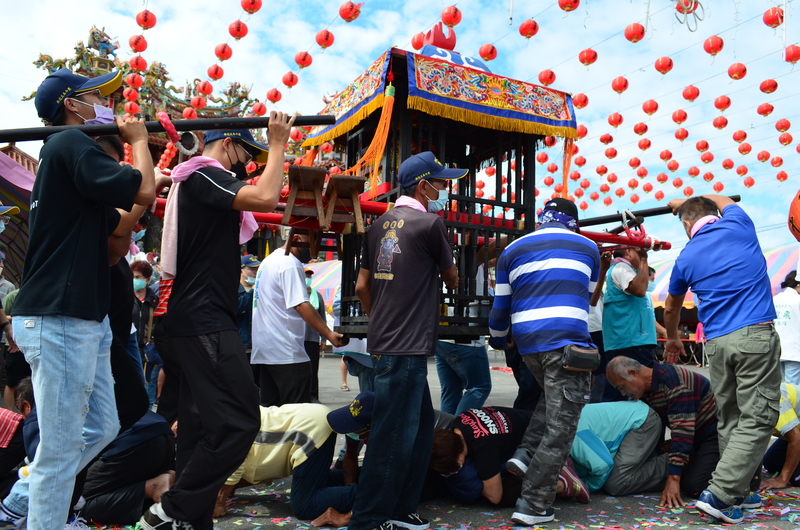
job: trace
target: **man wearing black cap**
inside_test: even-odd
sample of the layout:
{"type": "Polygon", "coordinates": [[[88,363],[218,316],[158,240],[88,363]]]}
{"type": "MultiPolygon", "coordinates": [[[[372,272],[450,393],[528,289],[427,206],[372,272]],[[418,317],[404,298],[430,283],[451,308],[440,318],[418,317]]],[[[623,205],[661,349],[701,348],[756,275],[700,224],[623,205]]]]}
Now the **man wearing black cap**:
{"type": "Polygon", "coordinates": [[[442,210],[448,202],[447,181],[464,177],[468,170],[444,167],[431,152],[422,152],[401,163],[397,177],[403,193],[394,208],[376,220],[366,236],[356,289],[363,308],[369,316],[368,341],[376,375],[374,381],[376,398],[372,424],[370,454],[363,467],[349,528],[353,530],[370,530],[377,527],[387,530],[400,526],[414,530],[425,530],[430,524],[416,513],[430,456],[433,438],[434,413],[427,381],[427,357],[435,353],[439,324],[440,275],[449,289],[458,287],[458,276],[442,217],[429,213],[442,210]]]}
{"type": "Polygon", "coordinates": [[[162,272],[156,316],[166,313],[165,326],[181,366],[180,395],[178,416],[180,433],[177,439],[176,467],[177,479],[172,488],[141,517],[140,524],[146,530],[172,525],[173,529],[211,530],[214,500],[220,487],[241,462],[251,445],[259,427],[258,393],[239,333],[236,315],[238,304],[237,288],[241,274],[240,246],[252,237],[257,225],[251,212],[269,212],[277,205],[283,180],[284,147],[293,123],[285,113],[272,112],[269,121],[269,148],[256,142],[248,130],[210,131],[206,133],[203,154],[176,166],[166,208],[162,241],[162,272]],[[266,165],[257,185],[249,185],[242,180],[248,175],[245,168],[251,160],[266,165]]]}
{"type": "Polygon", "coordinates": [[[507,463],[507,470],[524,477],[521,497],[517,501],[512,521],[530,526],[554,520],[552,505],[557,491],[559,473],[567,460],[583,406],[589,402],[591,371],[574,371],[566,368],[564,361],[565,348],[572,346],[589,347],[591,342],[588,326],[589,301],[599,276],[600,258],[596,245],[589,239],[579,234],[578,211],[574,203],[564,198],[547,200],[539,217],[540,226],[532,233],[522,237],[507,246],[497,263],[495,297],[489,318],[490,344],[496,349],[506,349],[515,343],[524,361],[544,391],[519,448],[507,463]]]}
{"type": "MultiPolygon", "coordinates": [[[[39,171],[32,192],[29,222],[30,238],[20,290],[15,306],[14,336],[31,367],[42,440],[37,452],[37,465],[30,478],[29,529],[44,530],[63,527],[67,518],[76,474],[116,437],[119,429],[110,359],[111,330],[107,316],[110,302],[110,279],[108,237],[118,224],[119,214],[112,208],[131,209],[134,204],[149,205],[155,198],[153,163],[147,145],[147,132],[141,120],[116,118],[122,136],[133,148],[136,161],[133,166],[121,166],[87,135],[73,129],[49,136],[41,150],[39,171]]],[[[47,77],[38,88],[34,104],[42,121],[59,126],[115,122],[106,97],[121,85],[121,71],[89,79],[64,68],[47,77]]],[[[0,512],[0,520],[17,523],[24,512],[13,506],[4,506],[0,512]]]]}

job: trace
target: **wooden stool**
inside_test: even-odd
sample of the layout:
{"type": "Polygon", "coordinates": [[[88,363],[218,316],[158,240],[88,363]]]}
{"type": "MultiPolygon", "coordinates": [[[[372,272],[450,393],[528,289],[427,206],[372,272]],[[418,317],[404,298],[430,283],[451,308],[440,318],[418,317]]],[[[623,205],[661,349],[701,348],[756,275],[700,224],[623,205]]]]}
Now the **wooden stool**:
{"type": "Polygon", "coordinates": [[[320,226],[327,230],[333,222],[355,222],[357,233],[361,235],[365,233],[363,218],[360,207],[359,195],[364,192],[366,177],[362,177],[339,174],[332,174],[329,179],[326,192],[329,198],[326,215],[323,223],[321,216],[320,226]],[[335,213],[337,203],[346,209],[351,209],[352,213],[335,213]]]}
{"type": "MultiPolygon", "coordinates": [[[[298,166],[291,165],[289,169],[289,194],[281,223],[289,226],[291,216],[317,217],[322,225],[325,216],[322,197],[322,192],[327,171],[323,168],[298,166]],[[313,200],[317,208],[304,205],[295,205],[296,199],[313,200]]],[[[328,225],[322,228],[328,229],[328,225]]]]}

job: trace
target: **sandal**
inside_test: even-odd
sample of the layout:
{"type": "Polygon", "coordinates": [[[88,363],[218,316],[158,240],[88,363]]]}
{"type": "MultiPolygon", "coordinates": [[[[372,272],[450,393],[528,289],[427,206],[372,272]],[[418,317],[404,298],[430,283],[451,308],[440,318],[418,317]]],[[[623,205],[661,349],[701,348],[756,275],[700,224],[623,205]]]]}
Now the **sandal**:
{"type": "Polygon", "coordinates": [[[341,387],[340,385],[340,390],[345,391],[350,391],[348,385],[342,385],[341,387]]]}

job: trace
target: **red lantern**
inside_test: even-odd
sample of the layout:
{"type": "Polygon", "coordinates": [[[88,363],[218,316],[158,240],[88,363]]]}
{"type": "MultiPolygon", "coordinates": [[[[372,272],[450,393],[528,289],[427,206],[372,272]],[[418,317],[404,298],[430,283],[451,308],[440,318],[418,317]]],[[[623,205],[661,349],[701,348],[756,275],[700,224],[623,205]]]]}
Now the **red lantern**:
{"type": "Polygon", "coordinates": [[[643,152],[651,147],[651,142],[648,138],[644,138],[640,140],[639,139],[638,146],[643,152]]]}
{"type": "Polygon", "coordinates": [[[483,180],[480,180],[476,182],[476,188],[478,189],[482,189],[484,188],[486,184],[483,180]]]}
{"type": "Polygon", "coordinates": [[[342,4],[339,9],[339,16],[344,20],[349,23],[358,18],[362,4],[356,4],[349,1],[342,4]]]}
{"type": "Polygon", "coordinates": [[[688,173],[690,177],[694,178],[698,176],[700,173],[699,167],[693,166],[688,169],[687,173],[688,173]]]}
{"type": "Polygon", "coordinates": [[[747,177],[743,180],[743,184],[748,188],[750,188],[755,184],[755,180],[751,177],[747,177]]]}
{"type": "Polygon", "coordinates": [[[531,19],[527,19],[520,25],[519,30],[520,35],[528,39],[537,34],[539,29],[538,23],[531,19]]]}
{"type": "Polygon", "coordinates": [[[599,188],[600,192],[604,194],[609,192],[610,191],[610,187],[608,184],[604,183],[599,186],[599,188]]]}
{"type": "Polygon", "coordinates": [[[622,124],[623,120],[623,118],[620,114],[615,112],[616,113],[613,113],[609,116],[608,121],[609,125],[610,125],[615,128],[622,124]]]}
{"type": "Polygon", "coordinates": [[[737,131],[733,133],[732,137],[734,141],[741,144],[745,139],[746,141],[747,136],[746,132],[742,130],[737,130],[737,131]]]}
{"type": "Polygon", "coordinates": [[[267,110],[266,105],[260,102],[256,102],[252,107],[252,112],[258,116],[263,116],[266,112],[267,110]]]}
{"type": "Polygon", "coordinates": [[[537,154],[536,159],[540,164],[546,164],[549,158],[546,152],[541,152],[537,154]]]}
{"type": "Polygon", "coordinates": [[[713,187],[713,188],[716,193],[720,193],[724,190],[724,186],[722,182],[716,182],[713,187]]]}
{"type": "Polygon", "coordinates": [[[558,0],[558,4],[561,9],[566,12],[572,11],[578,8],[580,4],[580,0],[558,0]]]}
{"type": "Polygon", "coordinates": [[[783,182],[788,179],[788,175],[785,171],[781,171],[777,173],[776,178],[781,182],[783,182]]]}
{"type": "Polygon", "coordinates": [[[479,54],[482,59],[486,61],[494,60],[497,56],[497,50],[495,46],[487,43],[481,46],[479,50],[479,54]]]}
{"type": "MultiPolygon", "coordinates": [[[[299,129],[295,128],[293,128],[290,133],[290,138],[292,141],[297,142],[303,139],[303,134],[299,129]]],[[[475,187],[479,187],[481,186],[477,186],[477,182],[475,187]]]]}
{"type": "Polygon", "coordinates": [[[786,119],[779,119],[776,123],[775,125],[776,129],[780,132],[784,132],[790,129],[791,123],[786,119]]]}
{"type": "Polygon", "coordinates": [[[660,158],[665,162],[671,159],[672,157],[672,153],[668,150],[663,150],[660,154],[660,158]]]}
{"type": "Polygon", "coordinates": [[[727,96],[723,95],[716,98],[714,102],[714,106],[719,110],[723,112],[729,108],[731,104],[731,99],[727,96]]]}
{"type": "Polygon", "coordinates": [[[644,178],[649,174],[648,170],[644,167],[639,167],[636,172],[637,176],[640,178],[644,178]]]}
{"type": "Polygon", "coordinates": [[[768,151],[764,150],[757,154],[757,159],[761,162],[765,162],[770,158],[770,154],[768,151]]]}
{"type": "Polygon", "coordinates": [[[660,200],[664,199],[665,195],[663,192],[664,191],[658,190],[654,195],[657,201],[662,201],[660,200]]]}
{"type": "Polygon", "coordinates": [[[548,176],[543,179],[543,183],[548,187],[552,185],[554,182],[554,181],[553,177],[549,176],[548,176]]]}
{"type": "Polygon", "coordinates": [[[590,181],[587,179],[583,179],[580,184],[581,188],[586,189],[588,189],[591,185],[590,181]]]}
{"type": "Polygon", "coordinates": [[[196,109],[202,109],[206,106],[207,102],[206,99],[201,96],[196,96],[192,98],[190,102],[192,106],[196,109]]]}
{"type": "Polygon", "coordinates": [[[767,116],[773,112],[774,108],[771,104],[767,103],[764,103],[758,106],[757,110],[758,114],[759,114],[763,116],[767,116]]]}
{"type": "Polygon", "coordinates": [[[783,159],[780,157],[778,157],[777,156],[772,158],[770,162],[773,167],[780,167],[783,163],[783,159]]]}
{"type": "Polygon", "coordinates": [[[611,147],[612,148],[607,148],[605,151],[605,155],[608,159],[612,159],[616,157],[617,155],[617,151],[615,148],[611,147]]]}
{"type": "Polygon", "coordinates": [[[302,51],[296,54],[294,59],[296,63],[301,69],[310,66],[312,63],[312,56],[308,52],[302,51]]]}
{"type": "Polygon", "coordinates": [[[417,50],[421,49],[423,47],[424,43],[425,34],[420,32],[420,33],[415,34],[412,38],[411,43],[412,47],[417,50]]]}
{"type": "Polygon", "coordinates": [[[143,79],[139,74],[135,73],[129,73],[125,78],[125,82],[132,87],[137,89],[141,87],[143,83],[143,79]]]}
{"type": "Polygon", "coordinates": [[[677,139],[681,142],[688,138],[689,133],[688,132],[685,128],[680,128],[675,131],[674,135],[676,139],[677,139]]]}
{"type": "Polygon", "coordinates": [[[784,54],[784,60],[789,63],[793,64],[797,63],[800,59],[800,46],[794,45],[790,45],[785,49],[784,54]]]}
{"type": "Polygon", "coordinates": [[[692,188],[690,187],[686,187],[685,189],[684,187],[683,193],[686,197],[690,197],[692,196],[694,192],[692,188]]]}
{"type": "Polygon", "coordinates": [[[218,80],[223,77],[224,73],[223,68],[218,65],[214,65],[209,67],[207,71],[208,77],[214,80],[218,80]]]}
{"type": "Polygon", "coordinates": [[[763,22],[768,26],[772,28],[776,28],[782,24],[784,20],[784,13],[782,8],[776,7],[771,7],[764,13],[763,18],[763,22]]]}
{"type": "Polygon", "coordinates": [[[241,6],[243,10],[249,14],[253,14],[260,10],[262,6],[262,0],[241,0],[241,6]]]}
{"type": "Polygon", "coordinates": [[[581,156],[577,156],[573,161],[576,166],[581,167],[585,165],[586,161],[585,157],[581,156]]]}
{"type": "Polygon", "coordinates": [[[550,173],[554,173],[558,171],[558,165],[554,163],[550,163],[547,167],[547,169],[550,173]]]}
{"type": "Polygon", "coordinates": [[[629,84],[626,78],[622,76],[619,76],[614,79],[611,84],[613,90],[619,94],[623,93],[628,88],[629,84]]]}
{"type": "Polygon", "coordinates": [[[787,132],[780,135],[779,140],[780,143],[785,146],[790,144],[793,142],[793,138],[791,134],[787,132]]]}
{"type": "Polygon", "coordinates": [[[632,157],[629,161],[629,163],[630,167],[635,169],[636,168],[640,166],[641,162],[637,157],[632,157]]]}
{"type": "Polygon", "coordinates": [[[292,72],[288,72],[282,76],[282,81],[287,87],[291,88],[298,83],[298,76],[292,72]]]}
{"type": "Polygon", "coordinates": [[[130,59],[129,64],[131,69],[135,71],[142,71],[147,70],[148,65],[146,60],[142,56],[138,55],[130,59]]]}
{"type": "Polygon", "coordinates": [[[124,108],[125,112],[129,114],[135,114],[139,113],[140,109],[139,105],[133,101],[129,101],[125,103],[124,108]]]}
{"type": "Polygon", "coordinates": [[[638,23],[632,23],[627,26],[624,31],[624,35],[626,39],[633,43],[639,42],[643,38],[645,34],[645,27],[638,23]]]}
{"type": "Polygon", "coordinates": [[[460,9],[453,5],[443,8],[441,15],[441,19],[443,23],[447,26],[451,28],[460,23],[462,19],[462,13],[460,9]]]}
{"type": "Polygon", "coordinates": [[[740,154],[745,155],[749,154],[751,152],[752,148],[750,144],[745,142],[746,143],[742,143],[739,147],[738,150],[740,154]]]}
{"type": "Polygon", "coordinates": [[[700,92],[698,88],[692,85],[689,85],[683,90],[682,95],[688,101],[692,102],[699,96],[700,92]]]}
{"type": "Polygon", "coordinates": [[[667,168],[672,172],[678,171],[679,167],[679,163],[675,160],[670,160],[667,164],[667,168]]]}
{"type": "Polygon", "coordinates": [[[551,70],[547,69],[539,73],[538,78],[539,82],[544,86],[548,86],[554,82],[557,76],[551,70]]]}
{"type": "Polygon", "coordinates": [[[776,91],[778,87],[778,83],[772,79],[767,79],[761,83],[759,88],[763,92],[768,94],[776,91]]]}
{"type": "Polygon", "coordinates": [[[748,168],[746,166],[742,165],[741,164],[738,168],[737,166],[736,173],[740,176],[744,176],[748,172],[748,168]]]}
{"type": "Polygon", "coordinates": [[[724,43],[723,39],[718,36],[714,35],[706,39],[703,46],[706,52],[713,56],[717,55],[724,47],[724,43]]]}
{"type": "Polygon", "coordinates": [[[709,145],[707,141],[703,140],[701,140],[696,143],[696,148],[699,152],[703,153],[709,149],[709,145]]]}
{"type": "Polygon", "coordinates": [[[133,35],[129,40],[129,45],[133,51],[139,53],[144,52],[147,48],[147,42],[143,35],[133,35]]]}
{"type": "Polygon", "coordinates": [[[658,104],[654,99],[650,99],[643,103],[642,108],[646,114],[651,115],[658,111],[658,104]]]}
{"type": "Polygon", "coordinates": [[[622,188],[617,188],[617,190],[615,192],[616,196],[620,198],[622,198],[625,194],[625,190],[622,188]]]}
{"type": "Polygon", "coordinates": [[[224,61],[230,59],[232,56],[232,48],[227,44],[223,43],[215,46],[215,54],[219,60],[224,61]]]}
{"type": "Polygon", "coordinates": [[[239,20],[234,22],[230,24],[228,29],[231,36],[237,41],[244,37],[248,34],[248,29],[247,25],[243,22],[239,20]]]}
{"type": "Polygon", "coordinates": [[[588,48],[580,52],[579,56],[579,60],[583,65],[588,66],[594,63],[597,59],[598,55],[596,51],[590,48],[588,48]]]}
{"type": "Polygon", "coordinates": [[[316,34],[315,39],[317,43],[321,48],[325,49],[331,46],[334,42],[334,34],[327,30],[321,30],[316,34]]]}
{"type": "Polygon", "coordinates": [[[731,65],[728,69],[728,74],[732,79],[737,80],[741,79],[746,76],[747,70],[744,64],[738,62],[731,65]]]}
{"type": "Polygon", "coordinates": [[[685,15],[694,13],[699,6],[699,2],[692,0],[678,0],[675,7],[678,12],[685,15]]]}
{"type": "Polygon", "coordinates": [[[324,142],[320,147],[320,151],[323,153],[327,154],[331,153],[333,149],[333,145],[332,144],[328,142],[324,142]]]}
{"type": "Polygon", "coordinates": [[[266,96],[269,101],[274,104],[281,100],[282,96],[281,92],[278,89],[274,88],[268,91],[266,96]]]}
{"type": "Polygon", "coordinates": [[[656,180],[660,183],[663,184],[667,182],[669,177],[664,173],[660,173],[656,176],[656,180]]]}
{"type": "Polygon", "coordinates": [[[182,112],[183,117],[186,119],[190,119],[190,120],[198,118],[197,117],[197,113],[195,109],[191,107],[186,107],[182,112]]]}
{"type": "Polygon", "coordinates": [[[672,182],[672,184],[676,189],[681,187],[683,184],[683,183],[682,179],[678,177],[679,178],[675,178],[672,182]]]}
{"type": "Polygon", "coordinates": [[[596,169],[596,173],[601,176],[605,175],[606,174],[608,170],[606,166],[604,165],[598,165],[596,169]]]}
{"type": "Polygon", "coordinates": [[[157,19],[155,15],[151,11],[147,10],[143,10],[136,15],[136,22],[143,30],[147,30],[152,28],[156,25],[157,19]]]}
{"type": "Polygon", "coordinates": [[[546,136],[544,140],[544,144],[548,147],[552,147],[556,145],[557,141],[555,137],[551,136],[546,136]]]}
{"type": "Polygon", "coordinates": [[[574,196],[578,198],[584,197],[583,196],[585,192],[582,188],[578,188],[574,190],[574,196]]]}
{"type": "Polygon", "coordinates": [[[721,164],[722,166],[725,170],[729,170],[733,168],[734,164],[732,160],[730,159],[724,159],[721,164]]]}
{"type": "Polygon", "coordinates": [[[613,138],[610,134],[606,133],[604,133],[604,134],[600,136],[599,141],[605,145],[609,145],[608,144],[613,142],[613,138]]]}
{"type": "Polygon", "coordinates": [[[674,63],[672,59],[665,56],[660,58],[656,60],[655,65],[655,69],[662,74],[666,75],[665,74],[672,70],[674,63]]]}
{"type": "MultiPolygon", "coordinates": [[[[605,197],[603,200],[604,205],[609,206],[611,205],[613,201],[612,201],[611,197],[605,197]]],[[[563,0],[559,0],[561,1],[563,0]]]]}
{"type": "MultiPolygon", "coordinates": [[[[584,201],[583,201],[579,204],[579,208],[583,211],[585,211],[590,206],[584,201]]],[[[577,194],[577,189],[576,191],[576,196],[577,194]]]]}
{"type": "Polygon", "coordinates": [[[580,180],[581,176],[581,174],[577,171],[572,171],[569,176],[570,179],[574,181],[580,180]]]}
{"type": "Polygon", "coordinates": [[[213,86],[210,82],[206,81],[202,81],[196,85],[196,90],[200,93],[206,95],[210,95],[213,91],[213,86]]]}
{"type": "Polygon", "coordinates": [[[642,189],[645,193],[648,193],[652,191],[653,190],[653,186],[651,183],[647,182],[643,184],[642,189]]]}
{"type": "Polygon", "coordinates": [[[686,121],[688,117],[687,113],[683,110],[681,109],[677,109],[679,110],[674,111],[672,115],[672,119],[675,123],[680,125],[686,121]]]}
{"type": "Polygon", "coordinates": [[[727,118],[723,116],[718,116],[718,117],[714,119],[712,123],[714,127],[721,130],[727,126],[728,122],[727,118]]]}
{"type": "Polygon", "coordinates": [[[496,173],[496,168],[493,166],[489,166],[484,171],[487,176],[494,176],[496,173]]]}
{"type": "Polygon", "coordinates": [[[611,184],[613,184],[617,182],[618,178],[616,174],[614,173],[610,173],[606,178],[607,182],[611,184]]]}
{"type": "Polygon", "coordinates": [[[589,101],[587,95],[580,93],[573,96],[573,103],[576,108],[581,109],[585,108],[588,104],[589,101]]]}
{"type": "Polygon", "coordinates": [[[600,197],[599,193],[595,191],[590,194],[590,199],[594,201],[595,201],[600,197]]]}
{"type": "Polygon", "coordinates": [[[588,129],[583,125],[578,125],[576,128],[576,138],[581,139],[583,139],[588,133],[588,129]]]}
{"type": "Polygon", "coordinates": [[[713,161],[714,159],[714,155],[710,152],[704,152],[701,156],[701,160],[702,162],[707,164],[713,161]]]}
{"type": "Polygon", "coordinates": [[[630,201],[634,204],[638,203],[640,199],[638,195],[636,194],[632,194],[630,198],[630,201]]]}
{"type": "Polygon", "coordinates": [[[123,98],[127,100],[128,101],[135,101],[138,99],[139,95],[136,89],[130,87],[123,89],[123,98]]]}
{"type": "Polygon", "coordinates": [[[640,123],[635,124],[633,128],[634,133],[641,136],[641,135],[645,134],[648,130],[648,126],[642,122],[638,122],[640,123]]]}

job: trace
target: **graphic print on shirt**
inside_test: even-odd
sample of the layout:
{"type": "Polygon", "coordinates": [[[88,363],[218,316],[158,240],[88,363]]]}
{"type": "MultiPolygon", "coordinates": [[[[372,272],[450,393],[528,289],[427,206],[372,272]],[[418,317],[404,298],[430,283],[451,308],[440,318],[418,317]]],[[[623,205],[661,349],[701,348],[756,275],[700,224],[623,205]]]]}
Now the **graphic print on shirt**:
{"type": "Polygon", "coordinates": [[[464,412],[460,416],[460,420],[465,426],[469,426],[472,430],[474,439],[495,434],[503,434],[511,432],[511,426],[506,416],[501,412],[491,407],[486,407],[482,409],[470,409],[464,412]]]}
{"type": "Polygon", "coordinates": [[[401,229],[405,221],[401,220],[392,222],[386,221],[384,224],[384,229],[389,229],[380,242],[380,250],[377,259],[377,269],[379,272],[374,276],[378,279],[389,280],[393,280],[393,275],[391,271],[394,254],[400,254],[399,237],[394,229],[401,229]]]}

